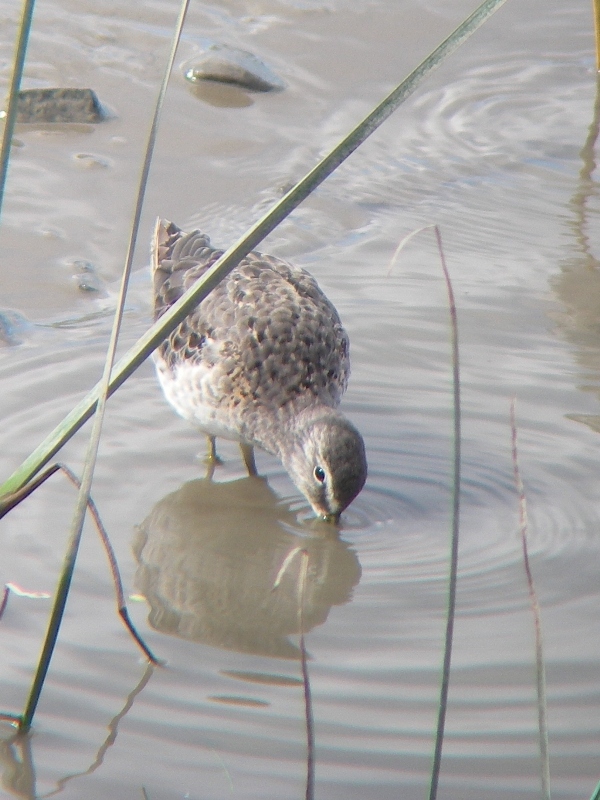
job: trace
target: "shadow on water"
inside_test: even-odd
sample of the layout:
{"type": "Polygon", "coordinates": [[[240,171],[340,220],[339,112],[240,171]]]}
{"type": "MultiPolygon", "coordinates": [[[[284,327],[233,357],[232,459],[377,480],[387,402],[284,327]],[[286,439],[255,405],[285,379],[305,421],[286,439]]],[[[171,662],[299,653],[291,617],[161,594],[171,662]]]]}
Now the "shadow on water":
{"type": "Polygon", "coordinates": [[[309,557],[304,612],[305,633],[326,621],[331,606],[347,603],[360,578],[361,570],[356,554],[340,537],[336,529],[326,524],[300,525],[290,506],[280,501],[263,478],[248,477],[225,483],[217,483],[207,479],[193,480],[160,500],[137,530],[133,546],[137,561],[136,586],[150,604],[149,622],[156,630],[183,638],[239,652],[293,659],[299,658],[299,648],[287,638],[298,631],[298,576],[301,560],[292,558],[275,591],[274,584],[285,559],[296,549],[301,547],[309,557]]]}

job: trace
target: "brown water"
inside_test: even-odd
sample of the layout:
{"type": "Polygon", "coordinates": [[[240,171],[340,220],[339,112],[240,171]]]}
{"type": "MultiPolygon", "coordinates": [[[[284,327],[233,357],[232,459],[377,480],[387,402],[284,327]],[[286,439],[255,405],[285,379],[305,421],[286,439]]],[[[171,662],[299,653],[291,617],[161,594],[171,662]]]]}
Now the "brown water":
{"type": "MultiPolygon", "coordinates": [[[[1,729],[0,760],[4,797],[35,797],[60,789],[63,798],[141,798],[228,798],[304,797],[305,741],[297,630],[298,558],[292,561],[276,593],[270,590],[285,556],[299,546],[309,551],[306,620],[317,750],[316,798],[414,798],[426,796],[436,711],[446,592],[451,459],[451,392],[447,306],[432,234],[413,238],[389,278],[385,273],[400,238],[425,224],[440,224],[459,311],[463,390],[464,444],[461,540],[455,647],[439,797],[456,800],[539,797],[532,623],[524,574],[510,452],[509,399],[517,395],[520,464],[529,503],[530,556],[543,614],[553,798],[587,798],[600,777],[599,464],[600,392],[598,189],[586,143],[596,94],[589,4],[512,0],[439,70],[395,116],[265,243],[264,249],[311,269],[339,310],[352,340],[353,373],[344,408],[365,435],[371,469],[367,487],[345,515],[339,538],[306,521],[307,507],[275,459],[258,455],[267,483],[246,479],[234,445],[221,444],[225,464],[209,486],[197,457],[205,443],[167,408],[148,363],[111,401],[93,492],[117,552],[128,593],[149,599],[130,603],[133,616],[151,647],[169,663],[149,676],[116,615],[106,560],[91,527],[86,532],[64,624],[30,739],[11,744],[8,725],[1,729]]],[[[139,4],[39,0],[24,86],[91,86],[116,116],[98,127],[17,130],[0,235],[1,306],[30,320],[10,330],[0,351],[0,475],[7,476],[100,376],[147,131],[178,5],[170,0],[139,4]]],[[[252,96],[231,88],[198,90],[174,74],[153,164],[122,342],[125,349],[150,323],[148,243],[156,215],[208,231],[218,246],[228,245],[472,10],[471,3],[437,0],[230,0],[220,3],[192,3],[178,64],[209,39],[253,52],[279,74],[289,88],[279,93],[252,96]]],[[[0,580],[52,594],[62,558],[73,500],[71,488],[58,476],[1,522],[0,580]]],[[[46,625],[49,600],[12,596],[0,627],[1,711],[21,712],[46,625]]],[[[6,0],[0,8],[2,86],[7,86],[20,3],[6,0]]],[[[81,433],[61,454],[79,472],[86,439],[81,433]]]]}

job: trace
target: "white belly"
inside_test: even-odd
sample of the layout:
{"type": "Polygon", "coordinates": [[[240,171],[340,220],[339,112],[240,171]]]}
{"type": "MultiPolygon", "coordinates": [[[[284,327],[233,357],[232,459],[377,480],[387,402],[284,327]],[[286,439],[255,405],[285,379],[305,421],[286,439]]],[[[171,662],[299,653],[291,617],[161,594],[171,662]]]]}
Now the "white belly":
{"type": "Polygon", "coordinates": [[[214,379],[213,369],[203,364],[191,364],[181,363],[176,366],[173,374],[159,361],[156,365],[158,377],[166,398],[178,414],[208,435],[220,437],[240,442],[246,441],[239,433],[237,420],[233,419],[221,395],[217,397],[211,387],[214,379]]]}

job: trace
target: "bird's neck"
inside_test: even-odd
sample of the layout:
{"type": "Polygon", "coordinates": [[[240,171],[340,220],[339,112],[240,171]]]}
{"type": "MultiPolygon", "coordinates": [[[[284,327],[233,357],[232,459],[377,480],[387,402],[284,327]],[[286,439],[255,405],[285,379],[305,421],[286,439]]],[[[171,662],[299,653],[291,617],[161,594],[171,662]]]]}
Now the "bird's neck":
{"type": "Polygon", "coordinates": [[[306,437],[306,432],[319,420],[326,418],[339,418],[342,413],[320,402],[314,402],[309,405],[295,405],[290,403],[280,409],[276,415],[271,417],[262,425],[258,425],[253,437],[257,445],[268,452],[278,457],[285,465],[290,456],[298,447],[298,443],[306,437]]]}

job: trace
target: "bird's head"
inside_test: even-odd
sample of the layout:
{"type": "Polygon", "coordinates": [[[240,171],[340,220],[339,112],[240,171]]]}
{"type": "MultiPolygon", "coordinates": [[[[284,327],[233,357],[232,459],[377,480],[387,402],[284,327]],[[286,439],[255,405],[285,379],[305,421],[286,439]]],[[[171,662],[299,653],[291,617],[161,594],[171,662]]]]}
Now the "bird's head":
{"type": "Polygon", "coordinates": [[[282,456],[283,463],[294,483],[305,496],[318,516],[337,521],[344,510],[360,492],[365,483],[367,475],[367,465],[364,442],[358,430],[340,413],[328,408],[324,414],[316,416],[299,415],[292,446],[282,456]]]}

